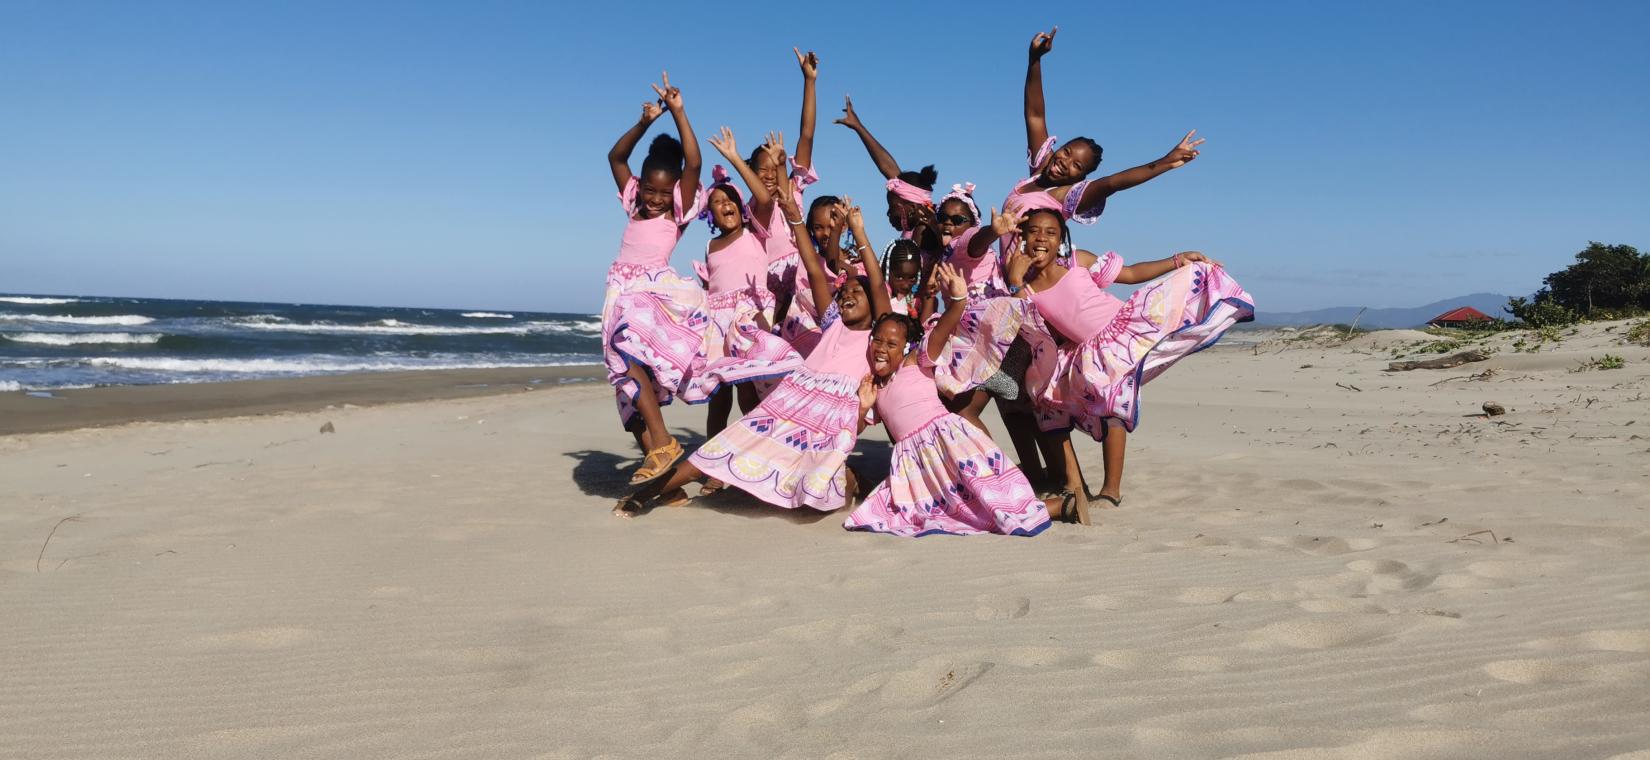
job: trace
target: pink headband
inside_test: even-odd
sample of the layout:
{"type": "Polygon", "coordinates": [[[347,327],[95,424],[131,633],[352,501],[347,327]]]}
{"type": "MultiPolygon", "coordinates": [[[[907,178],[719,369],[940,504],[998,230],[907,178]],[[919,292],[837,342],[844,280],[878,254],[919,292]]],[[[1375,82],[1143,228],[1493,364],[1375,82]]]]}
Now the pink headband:
{"type": "Polygon", "coordinates": [[[989,220],[982,220],[979,210],[972,196],[976,186],[972,183],[953,184],[952,190],[942,198],[939,205],[943,205],[947,201],[956,199],[964,203],[971,211],[977,223],[989,220]]]}
{"type": "Polygon", "coordinates": [[[886,188],[900,198],[913,203],[932,206],[931,191],[920,188],[896,177],[887,181],[886,188]]]}
{"type": "Polygon", "coordinates": [[[713,191],[719,188],[725,188],[733,197],[735,202],[740,206],[742,220],[746,223],[750,222],[749,214],[738,188],[731,183],[730,176],[723,165],[718,164],[713,167],[712,176],[713,182],[702,189],[701,201],[702,209],[698,218],[705,220],[714,233],[717,229],[710,205],[710,196],[713,191]]]}

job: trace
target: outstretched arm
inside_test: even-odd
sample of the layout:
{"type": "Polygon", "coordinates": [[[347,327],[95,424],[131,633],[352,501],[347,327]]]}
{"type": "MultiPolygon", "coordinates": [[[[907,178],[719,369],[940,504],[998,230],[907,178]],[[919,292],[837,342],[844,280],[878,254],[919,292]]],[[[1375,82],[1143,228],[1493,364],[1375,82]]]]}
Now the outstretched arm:
{"type": "Polygon", "coordinates": [[[1188,133],[1173,149],[1160,159],[1092,181],[1085,188],[1077,206],[1079,213],[1094,208],[1114,193],[1140,185],[1167,172],[1181,167],[1197,158],[1200,153],[1197,147],[1206,141],[1202,138],[1194,139],[1195,129],[1188,133]]]}
{"type": "Polygon", "coordinates": [[[1189,251],[1177,254],[1170,258],[1139,263],[1122,267],[1116,280],[1117,284],[1137,284],[1151,281],[1168,273],[1190,262],[1204,262],[1220,267],[1219,263],[1196,251],[1189,251]]]}
{"type": "Polygon", "coordinates": [[[686,114],[680,90],[670,84],[667,72],[662,72],[663,86],[653,85],[664,106],[671,112],[682,144],[684,161],[679,186],[680,204],[683,209],[691,208],[700,185],[702,166],[702,158],[695,134],[686,114]]]}
{"type": "Polygon", "coordinates": [[[941,263],[935,267],[934,274],[941,297],[945,299],[946,307],[940,318],[928,335],[926,348],[930,360],[938,360],[945,350],[945,346],[954,333],[964,312],[967,300],[967,283],[965,278],[948,263],[941,263]]]}
{"type": "Polygon", "coordinates": [[[804,167],[812,167],[812,154],[816,122],[816,96],[815,87],[819,63],[818,57],[812,50],[805,54],[793,47],[804,77],[803,99],[799,137],[794,157],[797,165],[804,167]]]}
{"type": "Polygon", "coordinates": [[[740,155],[731,129],[724,126],[717,135],[711,137],[710,141],[726,160],[735,167],[750,193],[752,210],[758,219],[766,219],[771,217],[773,199],[759,178],[740,155]]]}
{"type": "Polygon", "coordinates": [[[628,163],[630,156],[642,137],[651,125],[663,112],[662,104],[657,102],[644,102],[641,118],[619,138],[608,154],[608,159],[615,182],[621,193],[633,175],[628,163]]]}
{"type": "Polygon", "coordinates": [[[978,258],[987,254],[991,245],[1002,237],[1016,231],[1024,219],[1021,215],[1012,211],[999,213],[996,208],[991,208],[992,217],[990,226],[976,232],[969,242],[967,254],[970,258],[978,258]]]}
{"type": "Polygon", "coordinates": [[[1024,116],[1027,138],[1028,153],[1034,157],[1048,137],[1046,115],[1040,63],[1041,58],[1052,50],[1052,42],[1059,27],[1055,26],[1050,32],[1036,34],[1031,42],[1024,91],[1024,116]]]}
{"type": "Polygon", "coordinates": [[[891,303],[888,290],[876,256],[868,244],[869,236],[865,233],[862,212],[856,205],[849,210],[849,223],[857,244],[862,247],[860,265],[864,270],[871,289],[869,295],[873,308],[873,318],[891,311],[891,303]]]}
{"type": "Polygon", "coordinates": [[[860,121],[855,112],[850,98],[845,95],[844,115],[833,122],[848,127],[856,132],[876,166],[886,179],[894,179],[900,172],[899,165],[892,155],[876,140],[860,121]]]}
{"type": "Polygon", "coordinates": [[[794,179],[788,179],[785,186],[779,194],[778,202],[788,225],[792,224],[795,242],[804,268],[806,272],[816,308],[822,314],[832,296],[829,275],[826,271],[816,250],[811,237],[806,228],[806,221],[800,208],[795,199],[794,179]],[[801,224],[793,224],[791,220],[802,220],[801,224]]]}

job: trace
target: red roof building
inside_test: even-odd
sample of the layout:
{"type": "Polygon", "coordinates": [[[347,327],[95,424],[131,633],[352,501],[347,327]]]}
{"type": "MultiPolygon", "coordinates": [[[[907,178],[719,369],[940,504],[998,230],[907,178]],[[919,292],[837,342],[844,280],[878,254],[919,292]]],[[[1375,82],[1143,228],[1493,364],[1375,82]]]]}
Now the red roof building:
{"type": "Polygon", "coordinates": [[[1471,307],[1459,307],[1433,318],[1427,324],[1438,327],[1461,327],[1479,323],[1485,323],[1493,321],[1491,317],[1471,307]]]}

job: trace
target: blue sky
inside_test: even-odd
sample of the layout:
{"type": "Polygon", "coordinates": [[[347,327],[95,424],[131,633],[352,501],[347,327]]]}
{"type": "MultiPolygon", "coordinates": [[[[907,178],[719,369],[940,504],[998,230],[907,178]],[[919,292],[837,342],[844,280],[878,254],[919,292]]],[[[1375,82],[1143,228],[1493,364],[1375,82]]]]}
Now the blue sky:
{"type": "MultiPolygon", "coordinates": [[[[1405,306],[1476,291],[1527,292],[1592,240],[1650,247],[1650,158],[1643,140],[1650,117],[1650,3],[1220,3],[1048,5],[1025,13],[1000,4],[799,3],[790,6],[623,3],[0,3],[0,291],[578,311],[595,311],[623,224],[603,154],[635,117],[662,67],[681,88],[701,137],[727,123],[747,150],[770,128],[795,138],[801,85],[790,46],[816,49],[823,60],[816,160],[823,192],[855,195],[880,212],[880,179],[851,132],[830,122],[850,92],[863,119],[904,165],[937,164],[942,186],[969,179],[993,205],[1024,172],[1020,94],[1027,41],[1035,31],[1059,24],[1056,49],[1044,63],[1052,133],[1099,139],[1110,171],[1158,157],[1191,127],[1209,140],[1197,163],[1114,198],[1100,224],[1076,230],[1079,244],[1141,260],[1193,248],[1221,258],[1267,311],[1342,305],[1405,306]]],[[[705,232],[696,225],[675,252],[678,269],[702,254],[705,232]]]]}

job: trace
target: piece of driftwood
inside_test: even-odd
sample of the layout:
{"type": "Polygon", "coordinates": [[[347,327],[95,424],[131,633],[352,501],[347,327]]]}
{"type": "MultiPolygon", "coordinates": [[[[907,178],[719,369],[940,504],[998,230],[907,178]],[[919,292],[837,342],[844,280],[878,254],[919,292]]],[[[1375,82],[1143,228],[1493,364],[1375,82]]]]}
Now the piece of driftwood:
{"type": "Polygon", "coordinates": [[[1405,371],[1417,369],[1440,369],[1451,368],[1468,363],[1482,361],[1489,359],[1489,354],[1478,350],[1469,350],[1441,358],[1428,360],[1393,362],[1389,364],[1388,371],[1405,371]]]}

